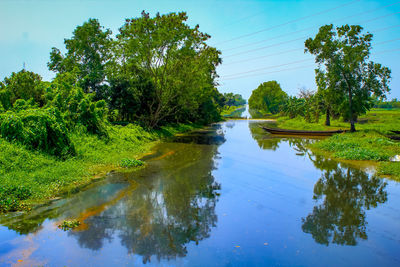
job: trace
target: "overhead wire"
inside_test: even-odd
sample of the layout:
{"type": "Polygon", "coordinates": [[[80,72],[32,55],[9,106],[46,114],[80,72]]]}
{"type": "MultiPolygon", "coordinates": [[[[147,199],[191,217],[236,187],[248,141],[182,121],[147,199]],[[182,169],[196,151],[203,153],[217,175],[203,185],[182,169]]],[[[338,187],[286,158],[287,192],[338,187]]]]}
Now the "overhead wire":
{"type": "MultiPolygon", "coordinates": [[[[310,27],[306,28],[289,33],[285,34],[283,34],[259,41],[253,42],[238,46],[226,49],[224,49],[225,52],[245,47],[250,46],[268,41],[272,40],[277,39],[298,33],[310,30],[315,29],[315,25],[310,27]]],[[[363,15],[385,8],[399,4],[400,4],[400,0],[398,2],[387,5],[372,9],[362,12],[348,16],[339,19],[333,20],[335,21],[339,21],[351,18],[357,17],[361,15],[363,15]]]]}
{"type": "MultiPolygon", "coordinates": [[[[285,41],[282,42],[269,45],[248,50],[225,56],[224,58],[229,58],[231,57],[249,53],[277,46],[293,42],[310,37],[308,36],[302,36],[302,37],[285,41]]],[[[380,16],[376,18],[370,19],[363,21],[361,21],[358,23],[357,24],[365,23],[377,20],[398,14],[400,13],[400,12],[396,12],[394,13],[388,14],[384,16],[380,16]]]]}
{"type": "MultiPolygon", "coordinates": [[[[235,61],[223,64],[224,66],[237,64],[240,63],[248,62],[275,56],[278,55],[286,54],[287,53],[299,51],[303,51],[305,49],[303,48],[297,48],[293,49],[282,51],[275,53],[270,54],[258,57],[256,57],[248,59],[235,61]]],[[[400,27],[400,25],[393,25],[395,26],[391,26],[374,30],[370,31],[374,33],[376,32],[380,32],[386,30],[400,27]]]]}
{"type": "MultiPolygon", "coordinates": [[[[242,73],[236,77],[232,77],[224,78],[224,80],[231,80],[245,78],[263,75],[275,73],[292,70],[309,68],[310,67],[315,67],[315,64],[311,64],[313,65],[307,65],[290,68],[267,72],[251,74],[252,75],[241,75],[246,73],[242,73]]],[[[370,55],[376,55],[394,52],[400,51],[400,47],[399,49],[392,49],[375,52],[370,55]]]]}
{"type": "MultiPolygon", "coordinates": [[[[240,74],[250,73],[253,72],[257,72],[257,71],[271,68],[275,68],[276,67],[288,65],[295,64],[302,62],[304,62],[312,60],[313,59],[303,59],[305,60],[300,60],[291,62],[278,65],[265,67],[252,70],[244,72],[234,74],[230,74],[223,77],[230,76],[234,76],[240,74]]],[[[375,46],[393,42],[398,41],[400,40],[400,38],[396,38],[394,39],[388,40],[376,43],[375,46]]]]}
{"type": "Polygon", "coordinates": [[[331,8],[312,14],[305,16],[279,24],[269,27],[250,33],[239,36],[222,42],[217,43],[216,45],[229,42],[247,37],[255,35],[259,33],[271,30],[277,28],[296,22],[307,19],[312,17],[321,15],[332,11],[355,3],[360,1],[362,0],[354,0],[338,6],[331,8]]]}

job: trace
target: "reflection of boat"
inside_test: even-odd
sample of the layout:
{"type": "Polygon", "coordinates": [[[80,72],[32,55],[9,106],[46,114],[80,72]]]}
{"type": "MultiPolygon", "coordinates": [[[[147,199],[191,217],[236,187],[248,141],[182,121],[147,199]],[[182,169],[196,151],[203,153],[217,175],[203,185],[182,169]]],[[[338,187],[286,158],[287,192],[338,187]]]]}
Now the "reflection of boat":
{"type": "Polygon", "coordinates": [[[285,129],[271,128],[263,126],[259,126],[263,129],[268,132],[272,134],[287,135],[298,135],[317,136],[331,136],[331,135],[344,132],[343,130],[327,131],[317,131],[297,130],[291,130],[285,129]]]}

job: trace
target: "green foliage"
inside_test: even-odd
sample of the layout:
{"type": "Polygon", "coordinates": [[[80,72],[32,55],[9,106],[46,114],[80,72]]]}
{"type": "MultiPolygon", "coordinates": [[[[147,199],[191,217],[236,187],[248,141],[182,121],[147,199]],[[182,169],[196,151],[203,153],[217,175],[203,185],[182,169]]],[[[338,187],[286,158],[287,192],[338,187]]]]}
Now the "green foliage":
{"type": "Polygon", "coordinates": [[[64,220],[59,226],[58,224],[58,228],[63,229],[61,230],[67,231],[71,229],[73,229],[79,226],[80,224],[81,226],[81,222],[78,220],[64,220]]]}
{"type": "Polygon", "coordinates": [[[270,82],[265,82],[261,84],[258,88],[253,91],[249,99],[249,109],[257,111],[263,113],[268,113],[277,114],[288,97],[286,93],[282,90],[279,84],[275,81],[268,81],[270,82]]]}
{"type": "Polygon", "coordinates": [[[215,87],[216,67],[221,61],[219,57],[220,52],[206,44],[210,36],[199,31],[199,26],[192,28],[184,22],[188,19],[186,13],[171,13],[164,15],[157,14],[152,19],[148,13],[143,12],[140,18],[127,19],[125,24],[121,27],[115,54],[117,56],[113,61],[110,77],[124,75],[123,83],[115,83],[119,86],[126,86],[126,89],[118,88],[120,92],[128,93],[133,92],[140,101],[132,100],[138,104],[136,117],[148,127],[153,128],[171,122],[206,121],[214,120],[219,117],[218,110],[218,102],[219,94],[215,87]]]}
{"type": "Polygon", "coordinates": [[[144,164],[141,160],[126,158],[125,158],[121,160],[120,165],[121,167],[126,168],[142,166],[144,164]]]}
{"type": "Polygon", "coordinates": [[[101,84],[105,81],[105,70],[106,64],[111,56],[111,43],[112,45],[111,32],[109,29],[104,30],[97,19],[89,19],[89,20],[76,28],[71,39],[65,39],[64,41],[67,51],[66,55],[62,55],[59,49],[53,47],[50,56],[50,61],[48,64],[49,69],[58,73],[62,73],[76,71],[78,84],[86,93],[95,92],[98,97],[102,97],[105,85],[101,84]]]}
{"type": "Polygon", "coordinates": [[[46,83],[41,81],[43,79],[37,74],[26,70],[22,70],[18,73],[13,72],[10,77],[4,78],[3,86],[0,86],[0,101],[3,107],[7,110],[11,108],[17,99],[32,100],[36,105],[42,106],[44,103],[44,91],[46,83]]]}
{"type": "Polygon", "coordinates": [[[388,86],[391,76],[391,71],[380,64],[369,61],[372,37],[370,33],[362,34],[363,28],[357,25],[345,25],[341,27],[334,28],[333,25],[325,25],[320,28],[318,34],[313,38],[307,39],[305,43],[306,51],[316,56],[315,61],[320,65],[316,72],[316,79],[319,90],[324,99],[328,110],[332,109],[341,114],[344,119],[350,121],[351,127],[351,131],[355,131],[354,124],[359,116],[366,113],[373,105],[372,96],[379,98],[384,96],[390,90],[388,86]],[[333,106],[328,104],[333,102],[333,106]]]}
{"type": "Polygon", "coordinates": [[[305,99],[296,97],[294,96],[290,96],[286,101],[282,107],[282,114],[287,116],[292,119],[296,117],[297,116],[304,116],[305,114],[305,99]]]}
{"type": "Polygon", "coordinates": [[[57,76],[48,89],[46,93],[46,97],[49,106],[56,107],[62,114],[62,115],[70,129],[73,129],[75,126],[80,125],[86,127],[87,131],[91,133],[103,136],[107,136],[106,125],[106,115],[108,111],[104,100],[94,101],[92,100],[93,96],[89,94],[85,94],[81,88],[77,86],[75,82],[77,78],[75,74],[66,72],[57,76]]]}
{"type": "Polygon", "coordinates": [[[25,146],[30,149],[38,149],[51,155],[54,155],[60,157],[66,157],[70,155],[75,155],[75,149],[68,135],[67,129],[63,120],[58,111],[54,109],[28,109],[17,112],[9,111],[0,115],[0,136],[11,142],[15,141],[25,146]]]}
{"type": "Polygon", "coordinates": [[[31,190],[28,188],[24,186],[12,185],[11,186],[5,185],[1,185],[0,188],[0,213],[2,212],[15,211],[20,209],[24,206],[21,203],[22,200],[25,200],[29,198],[32,194],[31,190]]]}
{"type": "Polygon", "coordinates": [[[223,95],[224,101],[224,106],[230,106],[228,107],[235,106],[241,106],[246,104],[246,100],[239,94],[228,93],[224,93],[223,95]]]}
{"type": "Polygon", "coordinates": [[[396,98],[395,98],[390,101],[384,101],[381,99],[377,99],[375,98],[373,103],[374,107],[374,108],[391,109],[400,109],[400,101],[396,98]]]}
{"type": "Polygon", "coordinates": [[[193,129],[193,125],[180,125],[164,127],[159,130],[150,132],[137,125],[129,124],[125,126],[113,126],[108,128],[109,139],[100,138],[96,135],[88,134],[85,129],[81,131],[77,130],[69,134],[76,149],[76,156],[63,161],[47,154],[29,150],[24,146],[18,143],[11,143],[0,137],[0,183],[8,194],[1,193],[0,202],[3,201],[2,211],[18,210],[26,208],[29,203],[40,201],[73,191],[78,187],[88,183],[98,174],[104,174],[119,165],[123,159],[129,159],[148,151],[153,141],[165,136],[171,136],[177,133],[193,129]],[[25,199],[28,195],[23,188],[30,190],[29,197],[25,199]],[[10,190],[10,188],[22,188],[22,190],[10,190]]]}
{"type": "Polygon", "coordinates": [[[388,176],[395,178],[398,180],[400,180],[400,162],[381,162],[378,168],[378,173],[379,175],[388,176]]]}
{"type": "Polygon", "coordinates": [[[367,134],[363,133],[357,134],[345,134],[335,135],[327,139],[321,141],[313,145],[317,148],[332,152],[334,152],[334,156],[338,158],[353,160],[364,160],[387,161],[392,156],[399,152],[400,152],[400,145],[381,135],[371,133],[367,134]]]}
{"type": "Polygon", "coordinates": [[[235,116],[236,114],[240,115],[245,109],[245,107],[243,106],[224,106],[224,107],[221,112],[221,115],[227,117],[231,116],[235,116]]]}

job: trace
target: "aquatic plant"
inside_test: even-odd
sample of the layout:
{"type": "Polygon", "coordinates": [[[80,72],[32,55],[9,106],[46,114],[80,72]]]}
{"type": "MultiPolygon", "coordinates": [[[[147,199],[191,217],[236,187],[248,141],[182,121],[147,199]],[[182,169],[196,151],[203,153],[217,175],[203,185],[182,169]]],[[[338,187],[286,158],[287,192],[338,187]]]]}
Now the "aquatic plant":
{"type": "Polygon", "coordinates": [[[142,161],[135,159],[134,159],[125,158],[121,160],[120,166],[126,168],[142,166],[144,164],[143,161],[142,161]]]}
{"type": "Polygon", "coordinates": [[[78,220],[65,220],[60,224],[59,223],[58,228],[63,230],[66,231],[73,229],[79,226],[82,223],[78,220]]]}

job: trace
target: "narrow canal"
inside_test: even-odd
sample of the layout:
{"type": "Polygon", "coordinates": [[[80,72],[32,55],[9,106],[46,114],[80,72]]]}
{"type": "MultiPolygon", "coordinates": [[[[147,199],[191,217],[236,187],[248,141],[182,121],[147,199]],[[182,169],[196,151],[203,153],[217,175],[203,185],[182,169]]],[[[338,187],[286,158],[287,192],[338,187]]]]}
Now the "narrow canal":
{"type": "Polygon", "coordinates": [[[263,121],[241,120],[220,123],[206,129],[177,137],[156,146],[153,153],[144,157],[146,168],[132,172],[115,172],[81,192],[47,206],[39,208],[27,215],[15,214],[0,217],[0,266],[34,266],[135,266],[139,265],[154,266],[396,266],[400,266],[400,183],[375,177],[371,169],[344,164],[312,153],[305,146],[314,139],[296,138],[274,138],[263,132],[258,126],[263,121]],[[66,231],[56,228],[63,219],[78,219],[83,222],[76,230],[66,231]]]}

